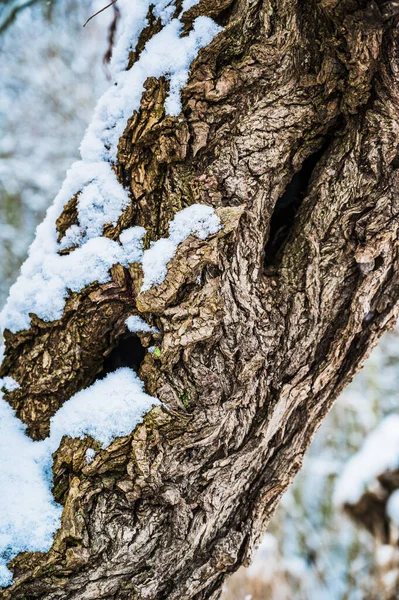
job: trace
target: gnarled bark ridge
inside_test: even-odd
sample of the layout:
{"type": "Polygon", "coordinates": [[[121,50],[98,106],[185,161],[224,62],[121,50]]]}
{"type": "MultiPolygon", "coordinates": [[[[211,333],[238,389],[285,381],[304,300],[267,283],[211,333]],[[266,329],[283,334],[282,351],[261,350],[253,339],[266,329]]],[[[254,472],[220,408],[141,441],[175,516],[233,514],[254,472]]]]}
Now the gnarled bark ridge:
{"type": "MultiPolygon", "coordinates": [[[[35,440],[47,436],[50,416],[74,393],[91,384],[102,370],[106,356],[117,351],[126,335],[125,319],[135,313],[159,329],[160,334],[140,334],[142,346],[157,345],[161,352],[147,353],[138,370],[148,392],[168,405],[154,408],[130,436],[116,440],[87,466],[84,454],[91,441],[65,438],[54,456],[54,497],[64,505],[62,524],[50,552],[19,555],[11,564],[16,583],[0,592],[0,598],[122,599],[127,598],[189,599],[217,598],[226,575],[247,563],[280,498],[299,468],[312,436],[343,387],[348,384],[383,331],[394,324],[398,315],[399,115],[398,20],[392,3],[372,0],[202,0],[182,17],[187,32],[198,15],[210,16],[224,28],[195,60],[182,95],[183,111],[177,118],[164,114],[167,80],[149,78],[139,111],[132,115],[119,142],[116,170],[118,179],[131,193],[131,202],[115,226],[105,227],[104,236],[114,240],[130,225],[144,225],[153,241],[167,235],[167,225],[176,212],[195,202],[214,206],[224,227],[204,241],[191,236],[180,245],[163,283],[141,293],[141,265],[113,266],[111,283],[94,284],[68,298],[62,320],[46,323],[33,316],[30,330],[6,335],[6,352],[0,374],[14,377],[21,387],[5,395],[35,440]]],[[[131,57],[130,68],[160,25],[159,20],[152,15],[131,57]]],[[[60,237],[76,220],[76,198],[72,198],[57,222],[60,237]]]]}

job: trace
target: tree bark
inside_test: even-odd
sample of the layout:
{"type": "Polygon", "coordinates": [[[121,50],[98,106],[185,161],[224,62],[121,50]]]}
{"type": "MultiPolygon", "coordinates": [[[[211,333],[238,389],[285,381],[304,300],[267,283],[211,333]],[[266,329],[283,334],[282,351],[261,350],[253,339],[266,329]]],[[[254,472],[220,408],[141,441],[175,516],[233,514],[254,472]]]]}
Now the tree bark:
{"type": "MultiPolygon", "coordinates": [[[[183,16],[187,32],[198,15],[212,16],[224,29],[192,64],[189,82],[183,92],[183,113],[178,117],[166,116],[163,106],[169,85],[165,79],[148,79],[140,110],[132,116],[119,143],[117,175],[133,199],[115,227],[105,227],[104,235],[116,241],[124,228],[142,224],[154,240],[167,236],[167,224],[178,210],[195,202],[214,206],[224,226],[219,232],[203,241],[192,236],[180,245],[163,284],[141,293],[142,267],[114,265],[111,283],[92,285],[68,298],[62,320],[46,323],[34,316],[30,330],[6,335],[6,352],[0,376],[13,376],[22,388],[5,395],[35,440],[47,436],[50,418],[67,398],[96,380],[110,352],[118,353],[128,315],[138,314],[162,333],[140,335],[143,348],[156,343],[161,353],[147,353],[138,371],[148,392],[168,405],[153,409],[129,436],[116,440],[87,466],[84,453],[92,441],[65,438],[54,456],[54,495],[64,506],[62,524],[49,553],[24,553],[11,562],[16,583],[0,592],[0,598],[93,599],[217,599],[225,576],[248,562],[280,498],[299,468],[317,427],[384,331],[395,324],[398,314],[399,116],[398,23],[394,3],[365,0],[203,0],[183,16]]],[[[76,219],[76,198],[72,198],[57,222],[60,237],[76,219]]],[[[161,23],[152,17],[129,61],[131,66],[161,23]]]]}

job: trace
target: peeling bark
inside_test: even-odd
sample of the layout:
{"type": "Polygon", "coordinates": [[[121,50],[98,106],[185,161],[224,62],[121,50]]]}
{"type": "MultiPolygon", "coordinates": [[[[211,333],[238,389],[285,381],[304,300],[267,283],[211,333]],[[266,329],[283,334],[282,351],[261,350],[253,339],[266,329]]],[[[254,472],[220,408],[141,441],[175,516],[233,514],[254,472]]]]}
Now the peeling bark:
{"type": "MultiPolygon", "coordinates": [[[[133,114],[119,143],[117,177],[130,190],[132,201],[115,227],[105,227],[104,235],[116,241],[125,227],[144,225],[152,241],[166,235],[168,222],[182,208],[198,201],[215,207],[225,227],[204,241],[190,237],[179,248],[163,284],[140,294],[141,265],[113,266],[111,283],[95,284],[68,298],[62,319],[48,324],[33,316],[31,329],[15,334],[6,331],[6,352],[0,376],[13,376],[22,388],[5,395],[35,440],[47,436],[50,416],[74,393],[91,384],[102,370],[104,361],[126,335],[125,318],[136,313],[162,333],[141,335],[142,346],[158,345],[159,356],[147,352],[138,372],[148,391],[169,406],[154,408],[130,436],[115,441],[86,466],[85,451],[93,442],[65,438],[54,456],[54,493],[64,507],[62,526],[49,553],[24,553],[11,562],[16,583],[0,592],[0,599],[109,599],[142,598],[185,599],[218,598],[224,577],[248,561],[280,498],[299,468],[315,431],[342,389],[349,383],[382,333],[397,321],[399,296],[398,249],[399,38],[395,3],[365,0],[203,0],[183,16],[187,31],[198,14],[211,16],[225,28],[193,63],[189,82],[183,92],[183,113],[175,118],[164,114],[167,81],[148,79],[139,112],[133,114]],[[310,174],[301,170],[306,160],[317,152],[310,174]]],[[[60,238],[76,218],[76,199],[72,199],[57,222],[60,238]]],[[[160,24],[153,17],[131,56],[130,67],[160,24]]]]}

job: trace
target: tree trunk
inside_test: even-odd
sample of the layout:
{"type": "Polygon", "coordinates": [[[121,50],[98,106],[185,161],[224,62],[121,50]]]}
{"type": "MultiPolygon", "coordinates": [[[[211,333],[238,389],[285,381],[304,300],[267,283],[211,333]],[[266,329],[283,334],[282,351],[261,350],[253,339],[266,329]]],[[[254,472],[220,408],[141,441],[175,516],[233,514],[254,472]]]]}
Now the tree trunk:
{"type": "MultiPolygon", "coordinates": [[[[223,29],[192,63],[190,77],[182,95],[182,114],[171,118],[163,109],[169,81],[149,77],[139,111],[132,115],[119,142],[115,172],[132,197],[116,226],[105,226],[103,235],[115,241],[131,225],[145,226],[152,241],[167,236],[168,223],[179,210],[196,202],[214,207],[224,227],[205,241],[192,236],[180,244],[163,283],[141,292],[142,266],[113,266],[111,282],[93,284],[68,297],[62,319],[48,323],[33,315],[30,330],[5,334],[6,350],[0,376],[13,376],[21,388],[4,394],[35,440],[48,436],[50,418],[70,396],[93,383],[104,368],[104,360],[122,361],[127,317],[138,314],[161,332],[139,334],[143,349],[156,344],[157,353],[146,352],[138,370],[147,392],[168,405],[154,408],[129,436],[116,440],[87,466],[84,453],[92,441],[64,438],[54,457],[54,494],[64,506],[62,524],[49,553],[23,553],[11,562],[15,584],[0,592],[0,598],[122,599],[127,598],[189,599],[218,598],[225,576],[248,562],[280,499],[298,469],[317,427],[384,331],[395,324],[398,314],[399,117],[398,22],[394,3],[369,0],[203,0],[183,15],[186,33],[198,15],[211,16],[223,29]]],[[[160,30],[160,21],[151,14],[128,67],[138,60],[145,43],[160,30]]],[[[78,196],[74,196],[56,223],[61,237],[76,221],[78,196]]]]}

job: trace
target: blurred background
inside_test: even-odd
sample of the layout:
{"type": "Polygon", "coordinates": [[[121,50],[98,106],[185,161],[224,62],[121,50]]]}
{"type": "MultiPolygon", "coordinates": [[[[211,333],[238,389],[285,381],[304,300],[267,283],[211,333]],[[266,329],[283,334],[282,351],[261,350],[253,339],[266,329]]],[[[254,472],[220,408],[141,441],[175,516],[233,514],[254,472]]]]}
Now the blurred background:
{"type": "MultiPolygon", "coordinates": [[[[395,331],[386,334],[371,355],[362,371],[340,398],[316,435],[299,474],[284,497],[249,568],[242,568],[227,581],[222,600],[390,600],[399,597],[399,559],[398,554],[399,502],[399,419],[396,415],[399,389],[399,333],[395,331]]],[[[107,3],[95,0],[0,0],[0,49],[1,57],[0,116],[0,309],[32,241],[35,229],[58,190],[71,163],[78,158],[79,145],[97,100],[109,84],[104,56],[109,48],[109,37],[116,14],[116,7],[111,7],[96,17],[83,29],[84,22],[107,3]]]]}

